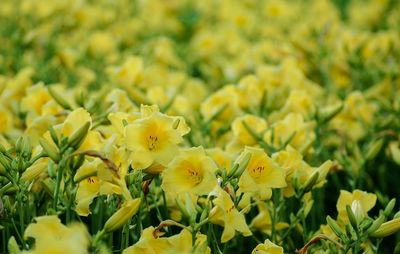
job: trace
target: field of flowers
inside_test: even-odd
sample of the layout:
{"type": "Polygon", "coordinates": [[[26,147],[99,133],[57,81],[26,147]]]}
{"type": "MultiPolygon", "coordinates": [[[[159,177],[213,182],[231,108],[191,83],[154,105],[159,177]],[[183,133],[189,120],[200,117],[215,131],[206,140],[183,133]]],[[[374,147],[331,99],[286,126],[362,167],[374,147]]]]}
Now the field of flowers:
{"type": "Polygon", "coordinates": [[[270,254],[289,253],[400,253],[400,1],[395,0],[84,0],[0,0],[0,253],[125,253],[173,254],[234,253],[270,254]]]}

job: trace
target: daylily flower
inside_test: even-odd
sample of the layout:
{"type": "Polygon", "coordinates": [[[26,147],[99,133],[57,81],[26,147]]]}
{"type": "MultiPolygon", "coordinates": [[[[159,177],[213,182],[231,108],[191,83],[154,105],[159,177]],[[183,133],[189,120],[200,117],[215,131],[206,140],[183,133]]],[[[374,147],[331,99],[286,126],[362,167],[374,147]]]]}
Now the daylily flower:
{"type": "Polygon", "coordinates": [[[76,223],[68,226],[63,225],[60,220],[55,216],[44,216],[35,218],[36,223],[30,224],[26,229],[24,235],[25,238],[35,238],[35,245],[34,249],[23,253],[64,253],[76,253],[81,254],[88,253],[89,241],[89,235],[84,225],[76,223]]]}
{"type": "Polygon", "coordinates": [[[244,215],[238,211],[233,202],[229,194],[220,188],[218,188],[216,192],[217,192],[217,196],[214,200],[215,207],[211,210],[209,215],[209,219],[211,223],[220,225],[224,227],[224,229],[221,238],[221,242],[224,243],[230,240],[234,237],[235,231],[239,231],[245,236],[249,236],[252,234],[246,222],[244,215]]]}
{"type": "Polygon", "coordinates": [[[283,248],[273,243],[269,240],[268,239],[262,244],[258,244],[254,250],[253,249],[252,254],[283,254],[283,248]]]}
{"type": "Polygon", "coordinates": [[[175,119],[159,112],[154,112],[148,116],[137,120],[125,127],[126,146],[132,153],[132,167],[135,169],[145,169],[149,167],[153,164],[160,164],[165,167],[179,151],[178,149],[178,145],[183,142],[182,136],[183,134],[176,128],[174,128],[175,119]]]}
{"type": "Polygon", "coordinates": [[[173,159],[163,173],[163,180],[162,187],[165,191],[169,192],[182,193],[186,192],[198,195],[205,195],[211,192],[217,184],[217,180],[213,172],[217,169],[217,166],[212,159],[205,154],[203,147],[194,147],[180,152],[182,153],[173,159]]]}
{"type": "Polygon", "coordinates": [[[246,168],[243,173],[239,179],[239,192],[250,192],[254,193],[259,194],[261,199],[265,199],[269,198],[270,192],[270,188],[281,188],[286,186],[285,176],[285,172],[265,153],[263,149],[259,148],[246,147],[242,154],[238,157],[237,161],[241,161],[242,157],[243,157],[248,153],[252,154],[250,160],[246,168]]]}

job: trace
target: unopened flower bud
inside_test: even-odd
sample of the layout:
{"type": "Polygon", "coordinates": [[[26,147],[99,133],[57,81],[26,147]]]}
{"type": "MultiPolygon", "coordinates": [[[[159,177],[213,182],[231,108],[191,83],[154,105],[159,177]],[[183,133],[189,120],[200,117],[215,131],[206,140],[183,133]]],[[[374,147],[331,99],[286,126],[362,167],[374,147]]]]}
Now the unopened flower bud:
{"type": "Polygon", "coordinates": [[[47,178],[42,181],[43,190],[44,189],[46,191],[49,196],[53,196],[55,191],[55,183],[52,179],[48,178],[47,178]]]}
{"type": "Polygon", "coordinates": [[[78,149],[85,139],[91,126],[90,122],[87,122],[75,132],[72,135],[69,139],[68,142],[68,146],[73,148],[78,149]]]}
{"type": "Polygon", "coordinates": [[[65,109],[71,109],[71,107],[67,101],[50,86],[49,85],[48,90],[49,93],[56,102],[65,109]]]}
{"type": "Polygon", "coordinates": [[[318,113],[318,117],[321,123],[326,123],[328,122],[341,112],[343,108],[343,103],[341,103],[331,107],[324,109],[326,110],[320,111],[318,113]]]}
{"type": "Polygon", "coordinates": [[[371,237],[378,238],[382,238],[393,234],[399,231],[400,229],[400,218],[396,218],[396,219],[391,220],[382,224],[378,229],[370,234],[371,237]]]}
{"type": "Polygon", "coordinates": [[[379,139],[374,141],[369,145],[365,158],[367,161],[372,160],[374,159],[381,150],[384,143],[384,141],[383,139],[379,139]]]}
{"type": "Polygon", "coordinates": [[[372,233],[376,231],[385,221],[385,216],[382,214],[380,214],[380,215],[377,219],[373,221],[372,225],[368,228],[367,233],[371,234],[372,233]]]}
{"type": "Polygon", "coordinates": [[[329,226],[332,230],[339,238],[343,239],[343,240],[347,238],[343,231],[342,230],[336,222],[335,220],[334,220],[328,215],[326,219],[329,226]]]}
{"type": "Polygon", "coordinates": [[[15,239],[12,235],[8,242],[8,252],[11,254],[17,254],[21,252],[19,248],[18,244],[15,239]]]}
{"type": "Polygon", "coordinates": [[[48,164],[46,160],[41,160],[36,162],[24,171],[20,179],[22,181],[31,181],[37,178],[44,172],[46,172],[47,166],[48,164]]]}
{"type": "Polygon", "coordinates": [[[4,172],[6,172],[10,170],[11,168],[10,160],[4,155],[0,153],[0,165],[4,168],[4,172]]]}
{"type": "Polygon", "coordinates": [[[319,174],[318,172],[314,172],[307,180],[306,182],[301,188],[305,194],[306,193],[309,192],[313,188],[317,181],[319,176],[319,174]]]}
{"type": "Polygon", "coordinates": [[[112,232],[120,228],[130,220],[133,215],[137,212],[139,208],[141,203],[141,199],[140,198],[136,198],[136,199],[127,200],[121,207],[118,211],[117,211],[109,218],[105,224],[104,228],[105,232],[112,232]]]}
{"type": "Polygon", "coordinates": [[[242,156],[241,157],[229,172],[228,177],[240,177],[246,168],[251,158],[251,153],[248,153],[248,152],[242,156]]]}
{"type": "Polygon", "coordinates": [[[399,142],[391,142],[389,145],[389,149],[393,159],[396,164],[400,165],[400,153],[399,142]]]}
{"type": "Polygon", "coordinates": [[[353,211],[349,205],[346,205],[346,210],[350,223],[355,230],[357,230],[358,222],[353,211]]]}
{"type": "Polygon", "coordinates": [[[60,156],[58,152],[58,149],[45,139],[40,137],[39,142],[47,156],[51,158],[53,161],[57,162],[60,160],[60,156]]]}
{"type": "Polygon", "coordinates": [[[392,211],[396,203],[396,199],[394,197],[393,199],[389,201],[389,202],[386,206],[383,213],[384,213],[385,216],[388,217],[392,211]]]}
{"type": "Polygon", "coordinates": [[[53,127],[51,126],[50,125],[48,129],[50,134],[50,135],[54,143],[57,145],[59,141],[58,137],[53,127]]]}

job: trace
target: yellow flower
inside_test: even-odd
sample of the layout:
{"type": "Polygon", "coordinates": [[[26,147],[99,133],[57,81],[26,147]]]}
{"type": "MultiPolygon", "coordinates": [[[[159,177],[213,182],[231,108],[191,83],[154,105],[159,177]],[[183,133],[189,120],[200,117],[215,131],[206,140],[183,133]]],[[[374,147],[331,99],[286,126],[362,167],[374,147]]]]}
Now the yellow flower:
{"type": "Polygon", "coordinates": [[[111,232],[116,230],[120,228],[129,221],[132,217],[139,210],[141,202],[141,198],[138,198],[134,199],[126,200],[116,212],[107,220],[104,226],[105,233],[106,232],[111,232]]]}
{"type": "Polygon", "coordinates": [[[254,250],[253,249],[252,254],[283,254],[283,248],[273,243],[269,240],[268,239],[262,244],[258,244],[254,250]]]}
{"type": "Polygon", "coordinates": [[[142,59],[138,57],[134,57],[130,56],[125,61],[122,65],[123,66],[118,67],[108,68],[107,71],[108,73],[111,77],[114,82],[123,87],[128,87],[133,85],[137,83],[140,78],[140,76],[143,71],[143,61],[142,59]]]}
{"type": "Polygon", "coordinates": [[[158,112],[156,112],[148,116],[137,120],[125,127],[126,147],[133,152],[132,157],[132,167],[135,169],[145,169],[156,163],[166,166],[179,151],[177,145],[183,142],[182,136],[179,130],[174,128],[174,118],[168,116],[158,112]]]}
{"type": "Polygon", "coordinates": [[[155,230],[155,228],[151,226],[151,227],[144,229],[140,238],[138,242],[134,245],[126,249],[121,253],[126,254],[173,254],[177,253],[188,254],[194,253],[195,254],[210,254],[211,252],[210,248],[207,245],[207,237],[202,234],[197,234],[196,237],[194,248],[192,242],[192,235],[187,229],[183,229],[180,233],[167,238],[165,237],[157,237],[155,230]]]}
{"type": "Polygon", "coordinates": [[[231,170],[232,162],[234,158],[234,154],[227,152],[223,150],[219,147],[214,147],[216,148],[210,148],[206,149],[206,151],[207,155],[211,157],[217,165],[218,167],[218,169],[224,169],[228,172],[227,173],[231,170]]]}
{"type": "Polygon", "coordinates": [[[102,162],[98,159],[88,162],[86,162],[80,167],[75,175],[74,180],[79,182],[75,199],[77,204],[75,210],[79,216],[87,216],[91,213],[89,207],[95,197],[98,196],[100,188],[100,181],[97,176],[97,168],[101,166],[102,162]]]}
{"type": "Polygon", "coordinates": [[[248,153],[252,154],[250,160],[245,170],[239,179],[239,191],[244,192],[251,192],[259,194],[261,199],[265,199],[268,198],[270,192],[270,188],[281,188],[286,186],[285,176],[285,172],[265,153],[263,149],[259,148],[246,147],[242,153],[237,160],[238,162],[248,153]]]}
{"type": "Polygon", "coordinates": [[[289,142],[290,145],[302,153],[306,151],[315,139],[314,126],[314,122],[305,122],[303,116],[297,113],[289,113],[284,119],[277,122],[273,125],[273,130],[266,132],[264,136],[264,140],[275,147],[280,148],[285,142],[289,142]]]}
{"type": "Polygon", "coordinates": [[[285,171],[286,177],[287,187],[283,191],[283,195],[286,197],[290,197],[294,195],[295,191],[293,183],[293,178],[297,178],[299,184],[301,185],[305,184],[310,177],[313,177],[314,172],[318,172],[318,177],[314,185],[316,187],[321,187],[325,183],[325,179],[332,165],[332,161],[329,160],[325,162],[320,166],[318,168],[314,168],[309,165],[303,160],[303,156],[295,149],[289,145],[288,145],[285,150],[280,151],[272,155],[272,159],[285,171]]]}
{"type": "Polygon", "coordinates": [[[238,211],[233,202],[229,194],[220,188],[218,188],[216,192],[217,192],[217,196],[214,200],[215,207],[212,208],[209,215],[209,219],[211,223],[220,225],[224,227],[224,229],[221,238],[221,242],[224,243],[232,239],[235,235],[235,231],[239,231],[245,236],[249,236],[252,234],[246,222],[244,215],[238,211]]]}
{"type": "MultiPolygon", "coordinates": [[[[269,210],[266,203],[262,201],[257,204],[259,211],[258,215],[253,219],[250,225],[250,228],[259,230],[266,234],[271,234],[272,224],[272,222],[269,210]]],[[[289,227],[290,226],[286,223],[282,222],[277,222],[275,226],[276,231],[277,230],[281,230],[289,227]]]]}
{"type": "Polygon", "coordinates": [[[121,252],[124,254],[145,254],[162,253],[162,251],[167,249],[170,247],[167,238],[156,238],[153,233],[155,229],[151,226],[143,230],[142,234],[140,237],[139,241],[134,245],[129,247],[121,252]]]}
{"type": "Polygon", "coordinates": [[[252,146],[257,145],[257,141],[249,132],[246,128],[244,124],[246,124],[251,127],[253,131],[260,134],[264,132],[267,127],[267,122],[263,119],[259,117],[252,115],[245,115],[236,118],[232,124],[232,130],[234,138],[232,140],[227,146],[228,151],[236,152],[241,150],[245,146],[252,146]]]}
{"type": "Polygon", "coordinates": [[[223,110],[216,119],[222,121],[229,121],[238,115],[241,111],[239,105],[239,98],[237,93],[237,89],[232,85],[228,85],[219,90],[208,97],[201,105],[201,113],[207,121],[218,113],[218,111],[223,110]]]}
{"type": "Polygon", "coordinates": [[[217,183],[217,180],[213,172],[217,169],[217,166],[211,158],[205,154],[203,147],[194,147],[181,151],[181,153],[171,161],[163,173],[163,178],[162,187],[164,191],[169,192],[182,193],[186,192],[197,195],[207,195],[213,190],[217,183]]]}
{"type": "Polygon", "coordinates": [[[336,207],[338,212],[338,221],[343,225],[349,223],[349,219],[346,210],[346,206],[349,205],[357,218],[362,218],[367,216],[367,212],[372,209],[375,205],[377,198],[375,194],[369,193],[359,190],[355,190],[351,193],[344,190],[340,190],[340,195],[338,199],[336,207]]]}
{"type": "Polygon", "coordinates": [[[51,254],[74,253],[88,253],[89,241],[89,235],[84,225],[78,223],[67,226],[63,225],[57,216],[44,216],[35,218],[36,223],[30,224],[26,229],[24,235],[25,238],[35,238],[35,245],[34,249],[23,253],[51,254]]]}
{"type": "Polygon", "coordinates": [[[313,102],[313,98],[308,94],[306,90],[292,90],[285,104],[281,110],[281,112],[286,113],[298,113],[302,115],[303,117],[307,119],[312,116],[312,115],[315,111],[315,107],[313,102]]]}
{"type": "Polygon", "coordinates": [[[96,56],[100,55],[104,55],[110,52],[114,49],[115,45],[114,41],[115,41],[110,33],[104,32],[95,32],[97,33],[93,33],[89,39],[89,42],[88,49],[91,54],[96,56]]]}

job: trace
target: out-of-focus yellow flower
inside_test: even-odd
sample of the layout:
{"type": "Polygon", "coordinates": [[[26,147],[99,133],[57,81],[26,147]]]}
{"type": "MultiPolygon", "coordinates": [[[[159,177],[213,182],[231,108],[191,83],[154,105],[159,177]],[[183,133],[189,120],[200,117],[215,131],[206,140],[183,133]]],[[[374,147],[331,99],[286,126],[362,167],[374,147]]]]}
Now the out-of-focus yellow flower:
{"type": "Polygon", "coordinates": [[[353,140],[356,141],[363,137],[366,132],[366,127],[370,126],[373,122],[374,117],[376,110],[376,106],[371,102],[366,100],[365,96],[359,91],[355,91],[348,95],[344,103],[344,107],[342,111],[336,116],[332,120],[330,124],[332,128],[346,135],[353,140]]]}
{"type": "Polygon", "coordinates": [[[285,176],[285,172],[265,153],[263,149],[259,148],[246,147],[242,154],[237,159],[238,162],[248,153],[252,154],[250,160],[246,168],[241,176],[240,175],[238,186],[239,184],[239,191],[244,192],[250,192],[258,194],[260,198],[264,200],[269,198],[271,192],[271,188],[282,188],[286,186],[285,176]]]}
{"type": "Polygon", "coordinates": [[[217,180],[213,172],[217,169],[217,166],[211,158],[205,154],[203,147],[194,147],[183,151],[169,163],[167,167],[163,172],[163,176],[162,189],[168,192],[185,193],[185,192],[197,195],[205,195],[210,193],[214,189],[217,184],[217,180]]]}
{"type": "Polygon", "coordinates": [[[286,177],[287,187],[283,191],[284,197],[292,197],[295,193],[293,179],[297,178],[298,183],[300,186],[305,184],[313,175],[313,174],[318,173],[318,177],[314,183],[314,187],[321,187],[324,183],[327,175],[333,163],[329,160],[324,163],[320,166],[316,168],[314,168],[309,165],[303,160],[303,156],[295,149],[289,145],[285,149],[273,154],[272,159],[285,171],[286,177]]]}
{"type": "Polygon", "coordinates": [[[95,33],[94,33],[90,36],[88,49],[90,53],[96,56],[100,56],[109,53],[113,50],[114,50],[115,45],[115,41],[112,37],[110,33],[106,32],[97,32],[95,33]]]}
{"type": "Polygon", "coordinates": [[[254,250],[253,249],[252,254],[283,254],[283,248],[273,243],[269,240],[268,239],[262,244],[258,244],[254,250]]]}
{"type": "Polygon", "coordinates": [[[303,152],[304,154],[313,142],[315,138],[315,134],[313,130],[315,125],[315,122],[305,122],[303,117],[301,114],[293,113],[289,113],[284,119],[277,122],[271,127],[274,129],[265,133],[264,138],[265,142],[269,143],[278,148],[287,143],[299,151],[303,152]]]}
{"type": "Polygon", "coordinates": [[[120,228],[129,221],[132,217],[139,210],[141,202],[141,198],[138,198],[134,199],[126,200],[121,206],[106,222],[104,226],[104,230],[108,233],[116,230],[120,228]]]}
{"type": "Polygon", "coordinates": [[[228,172],[231,170],[232,162],[235,157],[234,158],[234,154],[227,152],[223,150],[219,147],[214,147],[216,148],[212,148],[206,149],[206,151],[207,155],[211,157],[217,165],[218,167],[218,169],[224,169],[228,172]]]}
{"type": "Polygon", "coordinates": [[[143,60],[140,58],[131,56],[126,59],[122,66],[118,67],[112,67],[108,69],[107,70],[112,79],[116,84],[121,86],[124,87],[128,87],[133,85],[137,83],[143,70],[143,60]]]}
{"type": "Polygon", "coordinates": [[[232,126],[232,130],[234,138],[232,140],[227,146],[228,151],[236,152],[241,150],[245,146],[252,146],[257,145],[257,142],[247,129],[244,124],[246,124],[255,132],[259,134],[263,133],[267,127],[267,122],[263,119],[259,117],[252,115],[245,115],[237,118],[233,121],[232,126]]]}
{"type": "Polygon", "coordinates": [[[44,216],[35,218],[37,223],[30,224],[26,229],[24,235],[25,238],[35,238],[35,246],[33,250],[22,252],[25,253],[41,253],[45,254],[56,253],[88,253],[89,242],[89,235],[84,225],[76,223],[68,226],[63,225],[59,219],[55,216],[44,216]]]}
{"type": "Polygon", "coordinates": [[[78,170],[74,177],[74,181],[79,182],[75,199],[77,204],[75,210],[80,216],[88,216],[90,213],[89,207],[95,197],[99,194],[100,186],[100,181],[97,176],[97,168],[100,167],[102,162],[98,159],[89,162],[85,162],[78,170]]]}
{"type": "Polygon", "coordinates": [[[245,236],[249,236],[252,234],[246,222],[244,215],[238,211],[233,202],[229,194],[220,188],[218,188],[216,192],[217,192],[217,196],[214,200],[215,207],[211,210],[209,215],[209,219],[211,223],[220,225],[224,227],[224,229],[221,238],[221,242],[224,243],[230,240],[234,237],[235,231],[239,231],[245,236]]]}
{"type": "Polygon", "coordinates": [[[154,112],[149,116],[137,120],[126,126],[125,130],[126,142],[126,147],[133,152],[132,157],[132,167],[135,169],[146,169],[155,163],[160,164],[165,167],[179,151],[177,146],[183,141],[181,132],[177,129],[174,129],[174,118],[168,116],[158,112],[154,112]]]}
{"type": "Polygon", "coordinates": [[[23,181],[31,181],[35,180],[40,176],[43,174],[45,174],[48,166],[48,158],[40,158],[24,171],[21,176],[20,180],[23,181]]]}
{"type": "MultiPolygon", "coordinates": [[[[258,206],[259,211],[258,215],[254,217],[250,225],[250,228],[259,230],[266,234],[270,234],[271,232],[272,226],[272,222],[270,214],[268,207],[266,203],[261,201],[257,203],[257,208],[258,206]]],[[[276,222],[275,227],[276,230],[281,230],[289,227],[289,224],[282,222],[276,222]]]]}
{"type": "Polygon", "coordinates": [[[129,247],[122,252],[124,254],[142,254],[162,253],[162,251],[166,250],[170,247],[167,238],[155,238],[157,237],[153,234],[155,229],[155,228],[151,226],[143,230],[143,231],[138,242],[134,245],[129,247]]]}
{"type": "Polygon", "coordinates": [[[340,195],[338,199],[336,207],[338,212],[338,221],[343,225],[349,223],[349,219],[346,210],[346,206],[349,205],[357,218],[362,218],[367,217],[367,212],[372,209],[375,205],[377,198],[375,194],[369,193],[359,190],[355,190],[351,193],[344,190],[340,190],[340,195]]]}
{"type": "Polygon", "coordinates": [[[241,111],[239,107],[239,98],[235,86],[224,86],[224,87],[208,97],[201,105],[201,112],[205,119],[208,120],[215,116],[221,109],[223,111],[217,116],[216,120],[223,121],[231,121],[234,117],[238,116],[241,111]]]}
{"type": "Polygon", "coordinates": [[[172,254],[177,253],[188,254],[192,253],[199,254],[207,254],[212,253],[210,249],[207,245],[207,236],[197,233],[195,243],[193,248],[192,234],[186,229],[184,229],[178,234],[167,238],[165,237],[157,237],[155,233],[155,228],[151,226],[143,230],[142,234],[138,242],[134,245],[124,250],[122,254],[151,254],[155,253],[160,254],[172,254]]]}

